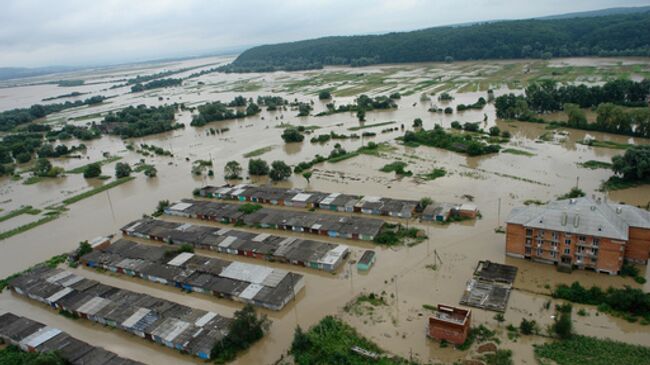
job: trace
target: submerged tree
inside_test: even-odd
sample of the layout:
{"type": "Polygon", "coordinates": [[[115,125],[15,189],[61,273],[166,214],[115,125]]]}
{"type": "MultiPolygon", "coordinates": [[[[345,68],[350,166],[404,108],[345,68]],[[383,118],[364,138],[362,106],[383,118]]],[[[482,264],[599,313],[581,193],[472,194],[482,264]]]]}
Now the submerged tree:
{"type": "Polygon", "coordinates": [[[242,168],[240,164],[236,161],[232,160],[232,161],[227,162],[224,168],[224,175],[225,179],[237,179],[241,178],[242,168]]]}

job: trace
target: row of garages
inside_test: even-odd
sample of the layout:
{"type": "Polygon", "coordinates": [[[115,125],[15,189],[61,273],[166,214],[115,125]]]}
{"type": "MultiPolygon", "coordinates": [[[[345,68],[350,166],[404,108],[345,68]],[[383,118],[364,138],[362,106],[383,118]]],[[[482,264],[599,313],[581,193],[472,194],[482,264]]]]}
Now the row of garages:
{"type": "Polygon", "coordinates": [[[172,205],[164,210],[166,214],[191,218],[214,221],[225,223],[242,224],[255,227],[284,230],[302,233],[307,233],[338,238],[372,241],[381,231],[384,226],[385,222],[380,219],[352,216],[346,216],[308,212],[300,212],[282,209],[262,208],[250,213],[244,212],[241,205],[227,203],[188,199],[172,205]]]}
{"type": "Polygon", "coordinates": [[[262,307],[273,310],[281,310],[304,286],[304,280],[302,275],[281,270],[268,268],[263,266],[229,261],[197,255],[190,252],[175,252],[168,248],[145,245],[122,239],[107,247],[95,250],[81,257],[79,261],[90,267],[103,269],[183,289],[187,291],[213,295],[262,307]]]}
{"type": "Polygon", "coordinates": [[[348,246],[320,241],[300,239],[293,237],[284,237],[262,233],[255,233],[229,228],[220,228],[150,219],[141,219],[122,227],[123,235],[178,245],[186,244],[198,249],[206,249],[228,254],[297,265],[330,272],[335,271],[343,262],[350,252],[348,246]]]}
{"type": "Polygon", "coordinates": [[[0,340],[7,344],[16,346],[26,352],[32,352],[45,353],[56,352],[63,360],[72,365],[143,365],[143,364],[117,355],[100,347],[96,347],[72,337],[66,333],[58,329],[33,320],[10,313],[0,314],[0,340]]]}
{"type": "Polygon", "coordinates": [[[19,294],[50,306],[55,309],[66,312],[70,315],[122,330],[137,336],[204,359],[210,359],[213,347],[227,335],[232,319],[224,317],[216,313],[197,309],[165,300],[103,284],[93,280],[87,279],[68,271],[40,266],[9,281],[9,287],[19,294]]]}
{"type": "Polygon", "coordinates": [[[360,196],[338,193],[329,193],[296,189],[290,189],[268,186],[260,186],[245,184],[237,185],[207,186],[199,190],[199,195],[203,197],[236,200],[243,202],[251,202],[291,207],[312,208],[343,212],[349,212],[405,218],[411,218],[418,209],[419,202],[415,201],[372,196],[360,196]]]}

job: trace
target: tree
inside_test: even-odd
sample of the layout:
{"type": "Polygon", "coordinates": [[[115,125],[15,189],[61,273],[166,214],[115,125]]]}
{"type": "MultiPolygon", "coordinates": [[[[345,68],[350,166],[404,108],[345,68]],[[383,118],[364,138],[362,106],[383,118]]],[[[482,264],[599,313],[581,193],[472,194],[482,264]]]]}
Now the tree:
{"type": "Polygon", "coordinates": [[[496,126],[492,126],[494,127],[489,128],[489,135],[494,137],[498,137],[499,136],[501,132],[499,128],[496,126]]]}
{"type": "Polygon", "coordinates": [[[573,336],[572,315],[572,308],[571,304],[565,304],[567,305],[558,306],[555,317],[554,322],[551,327],[552,331],[561,339],[567,339],[573,336]]]}
{"type": "Polygon", "coordinates": [[[323,90],[319,92],[319,100],[327,100],[331,99],[331,95],[330,91],[326,90],[323,90]]]}
{"type": "Polygon", "coordinates": [[[20,164],[26,163],[30,161],[31,159],[31,154],[30,154],[26,152],[22,152],[15,155],[15,157],[16,161],[20,164]]]}
{"type": "Polygon", "coordinates": [[[235,312],[233,320],[230,324],[228,334],[219,342],[214,346],[211,352],[211,358],[220,360],[220,363],[227,362],[235,358],[237,352],[244,350],[263,337],[270,325],[268,318],[264,315],[258,317],[255,310],[251,304],[247,304],[240,310],[235,312]]]}
{"type": "Polygon", "coordinates": [[[241,178],[242,168],[240,164],[236,161],[232,160],[232,161],[227,162],[225,166],[224,167],[224,175],[225,179],[237,179],[241,178]]]}
{"type": "Polygon", "coordinates": [[[119,179],[120,178],[128,177],[132,171],[131,167],[128,163],[118,162],[115,167],[115,177],[119,179]]]}
{"type": "Polygon", "coordinates": [[[306,171],[308,172],[304,172],[302,175],[307,181],[308,185],[310,183],[310,179],[312,176],[312,172],[310,171],[306,171]]]}
{"type": "Polygon", "coordinates": [[[261,159],[250,159],[248,165],[248,171],[249,175],[254,176],[264,176],[269,174],[269,167],[267,162],[261,159]]]}
{"type": "Polygon", "coordinates": [[[521,333],[525,335],[530,335],[536,333],[538,329],[537,324],[535,320],[530,320],[530,321],[524,318],[523,317],[519,327],[521,333]]]}
{"type": "Polygon", "coordinates": [[[570,103],[566,103],[563,107],[564,110],[567,115],[568,119],[568,125],[572,127],[579,128],[585,128],[588,124],[586,116],[584,112],[580,109],[579,105],[570,103]]]}
{"type": "Polygon", "coordinates": [[[413,122],[413,127],[416,128],[422,128],[423,124],[423,122],[421,118],[415,118],[413,122]]]}
{"type": "Polygon", "coordinates": [[[279,160],[277,160],[272,163],[272,168],[269,174],[270,178],[274,181],[278,181],[285,180],[290,177],[292,172],[291,167],[284,162],[279,160]]]}
{"type": "Polygon", "coordinates": [[[612,159],[612,169],[616,174],[621,175],[623,179],[633,181],[645,181],[650,180],[650,145],[635,145],[626,150],[623,156],[614,156],[612,159]]]}
{"type": "Polygon", "coordinates": [[[52,163],[51,165],[50,161],[45,158],[39,158],[36,162],[33,168],[33,171],[34,175],[39,176],[47,176],[49,172],[52,168],[52,163]]]}
{"type": "Polygon", "coordinates": [[[357,111],[356,115],[359,121],[361,122],[365,121],[365,111],[362,109],[361,109],[357,111]]]}
{"type": "Polygon", "coordinates": [[[144,170],[144,175],[151,178],[157,176],[157,169],[152,165],[145,165],[144,170]]]}
{"type": "Polygon", "coordinates": [[[87,165],[84,169],[83,174],[84,178],[95,178],[100,176],[102,171],[101,170],[101,164],[99,163],[94,163],[87,165]]]}
{"type": "Polygon", "coordinates": [[[281,136],[285,143],[300,142],[304,141],[304,135],[303,135],[295,128],[286,128],[283,132],[281,136]]]}

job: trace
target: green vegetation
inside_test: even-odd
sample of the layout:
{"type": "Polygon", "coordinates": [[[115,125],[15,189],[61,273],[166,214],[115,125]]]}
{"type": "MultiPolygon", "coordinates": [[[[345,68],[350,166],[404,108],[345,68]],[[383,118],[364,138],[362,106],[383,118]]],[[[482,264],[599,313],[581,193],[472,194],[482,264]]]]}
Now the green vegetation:
{"type": "Polygon", "coordinates": [[[306,170],[310,169],[315,165],[326,161],[332,163],[339,162],[362,154],[378,156],[383,152],[387,152],[391,151],[395,148],[386,143],[378,144],[370,141],[366,146],[362,146],[356,151],[348,152],[337,143],[328,157],[324,157],[318,154],[310,161],[300,163],[294,167],[294,173],[301,173],[306,170]]]}
{"type": "Polygon", "coordinates": [[[517,155],[527,156],[530,157],[535,156],[535,154],[530,152],[512,148],[507,148],[502,150],[503,153],[507,153],[517,155]]]}
{"type": "Polygon", "coordinates": [[[150,90],[160,88],[172,87],[181,85],[183,80],[181,79],[169,78],[164,79],[159,79],[151,81],[147,83],[141,84],[143,83],[137,83],[131,87],[131,92],[141,92],[146,90],[150,90]]]}
{"type": "Polygon", "coordinates": [[[135,177],[131,176],[121,178],[117,179],[111,182],[82,193],[78,194],[66,199],[61,202],[65,205],[69,205],[89,197],[105,191],[110,189],[114,187],[135,179],[135,177]]]}
{"type": "Polygon", "coordinates": [[[66,173],[76,174],[80,174],[85,172],[85,171],[88,167],[89,166],[93,164],[98,164],[101,166],[103,166],[119,160],[123,158],[119,156],[112,156],[103,160],[88,164],[69,170],[66,171],[66,173]]]}
{"type": "Polygon", "coordinates": [[[576,335],[569,339],[551,342],[540,345],[534,345],[535,349],[535,355],[539,362],[544,365],[552,364],[563,365],[608,365],[615,364],[638,365],[647,364],[650,357],[650,348],[636,345],[632,345],[612,340],[576,335]]]}
{"type": "Polygon", "coordinates": [[[263,208],[260,204],[255,204],[247,203],[239,206],[237,210],[245,214],[250,214],[254,213],[263,208]]]}
{"type": "Polygon", "coordinates": [[[232,101],[227,104],[225,104],[219,101],[207,103],[198,107],[199,114],[194,116],[190,124],[192,126],[203,126],[211,122],[236,119],[252,116],[258,114],[261,110],[259,106],[254,103],[252,99],[248,100],[241,96],[237,96],[232,101]],[[245,108],[246,111],[230,109],[232,108],[245,108]]]}
{"type": "Polygon", "coordinates": [[[482,110],[488,102],[483,97],[479,97],[478,101],[472,104],[467,104],[469,105],[463,104],[459,104],[456,106],[456,110],[460,112],[461,111],[470,110],[468,109],[482,110]]]}
{"type": "Polygon", "coordinates": [[[9,238],[13,236],[27,231],[31,229],[41,225],[49,222],[59,217],[57,213],[52,215],[48,215],[41,218],[37,220],[15,228],[8,230],[9,231],[0,232],[0,240],[4,240],[9,238]]]}
{"type": "Polygon", "coordinates": [[[179,105],[174,104],[155,107],[147,107],[146,105],[130,106],[115,113],[111,112],[102,120],[100,127],[104,132],[111,134],[118,135],[124,138],[138,137],[165,132],[180,128],[184,128],[184,124],[175,123],[175,113],[179,105]]]}
{"type": "Polygon", "coordinates": [[[620,106],[645,106],[647,97],[650,93],[650,80],[635,82],[630,80],[618,79],[606,83],[602,86],[566,85],[558,87],[554,80],[544,80],[531,84],[526,88],[524,97],[511,94],[503,95],[496,98],[495,105],[498,118],[544,123],[544,119],[532,116],[536,113],[543,113],[564,110],[568,118],[568,122],[550,122],[552,127],[566,127],[587,130],[591,130],[633,136],[650,137],[650,110],[643,108],[628,111],[620,106]],[[580,108],[596,107],[597,119],[595,123],[589,123],[584,113],[580,108]]]}
{"type": "Polygon", "coordinates": [[[269,177],[274,181],[279,181],[288,179],[291,176],[292,170],[285,162],[278,160],[272,162],[271,169],[269,173],[269,177]]]}
{"type": "Polygon", "coordinates": [[[387,122],[382,122],[371,124],[367,124],[359,126],[351,127],[347,129],[350,131],[354,131],[371,128],[381,126],[394,124],[398,123],[394,121],[389,121],[387,122]]]}
{"type": "Polygon", "coordinates": [[[447,173],[446,169],[442,168],[434,168],[431,172],[424,174],[417,175],[421,178],[429,181],[434,180],[441,177],[444,177],[447,173]]]}
{"type": "Polygon", "coordinates": [[[324,91],[320,91],[318,96],[319,100],[327,100],[331,99],[331,95],[330,91],[326,90],[322,90],[324,91]]]}
{"type": "Polygon", "coordinates": [[[599,311],[623,317],[627,320],[632,321],[636,321],[638,317],[644,318],[647,323],[650,323],[650,293],[645,293],[640,289],[632,288],[628,286],[621,288],[610,287],[606,290],[601,289],[600,287],[594,286],[588,289],[584,287],[578,282],[575,282],[570,286],[563,284],[558,285],[552,293],[553,297],[570,301],[576,303],[594,305],[598,306],[599,311]]]}
{"type": "Polygon", "coordinates": [[[317,116],[329,115],[339,113],[357,112],[355,113],[360,122],[365,120],[366,112],[378,109],[380,110],[397,108],[397,104],[390,97],[384,96],[377,96],[373,98],[363,94],[355,99],[354,103],[348,104],[338,105],[338,107],[333,103],[326,104],[327,110],[316,115],[317,116]]]}
{"type": "Polygon", "coordinates": [[[118,162],[115,166],[115,177],[118,179],[124,178],[130,176],[132,170],[131,166],[127,163],[118,162]]]}
{"type": "Polygon", "coordinates": [[[40,214],[41,210],[33,208],[33,207],[28,205],[11,211],[4,215],[0,216],[0,222],[3,222],[15,217],[25,214],[35,215],[40,214]]]}
{"type": "Polygon", "coordinates": [[[242,168],[239,162],[233,160],[228,162],[227,162],[225,166],[224,167],[224,178],[227,179],[239,179],[241,178],[242,168]]]}
{"type": "Polygon", "coordinates": [[[621,56],[625,55],[648,56],[646,44],[650,44],[650,36],[645,31],[650,14],[633,14],[561,19],[535,19],[487,22],[460,27],[444,26],[413,31],[374,35],[327,37],[302,41],[254,47],[240,54],[233,63],[219,68],[225,72],[270,72],[278,70],[290,71],[321,68],[325,65],[343,65],[362,66],[380,63],[438,62],[460,60],[568,57],[573,56],[621,56]],[[498,43],[499,47],[490,46],[498,43]]]}
{"type": "Polygon", "coordinates": [[[285,143],[302,142],[304,139],[304,135],[299,132],[298,129],[292,128],[288,128],[283,131],[283,132],[281,136],[285,143]]]}
{"type": "Polygon", "coordinates": [[[337,364],[360,365],[409,365],[408,361],[400,358],[387,356],[377,345],[358,334],[356,330],[339,319],[332,316],[326,316],[317,324],[305,332],[300,327],[296,328],[290,352],[293,356],[297,365],[324,365],[337,364]],[[350,350],[354,345],[365,350],[379,354],[380,358],[375,360],[361,355],[350,350]]]}
{"type": "Polygon", "coordinates": [[[598,147],[616,149],[627,149],[635,145],[624,143],[620,143],[612,141],[604,141],[593,139],[586,139],[577,143],[593,147],[598,147]]]}
{"type": "Polygon", "coordinates": [[[69,363],[56,352],[47,352],[43,353],[35,352],[23,352],[17,347],[12,345],[0,350],[0,363],[8,365],[65,365],[69,363]]]}
{"type": "Polygon", "coordinates": [[[166,208],[167,208],[171,205],[170,204],[169,200],[160,200],[157,205],[156,209],[152,215],[154,217],[158,217],[163,215],[166,208]]]}
{"type": "Polygon", "coordinates": [[[101,169],[101,164],[99,163],[91,163],[85,167],[83,174],[84,178],[88,179],[89,178],[96,178],[100,176],[102,172],[101,169]]]}
{"type": "Polygon", "coordinates": [[[264,176],[269,174],[270,169],[267,162],[261,159],[250,159],[248,165],[248,174],[252,176],[264,176]]]}
{"type": "Polygon", "coordinates": [[[405,162],[401,161],[397,161],[390,163],[383,166],[380,170],[380,171],[389,173],[394,171],[396,175],[407,176],[412,176],[412,172],[408,170],[405,170],[406,166],[409,165],[405,162]]]}
{"type": "Polygon", "coordinates": [[[480,343],[489,341],[493,341],[499,344],[499,341],[494,331],[490,330],[482,324],[477,327],[472,327],[466,340],[463,344],[456,346],[458,350],[464,351],[468,350],[472,345],[472,344],[476,342],[480,343]]]}
{"type": "Polygon", "coordinates": [[[270,322],[265,315],[259,316],[256,313],[252,305],[247,304],[240,310],[235,312],[233,320],[230,324],[228,334],[219,342],[214,346],[211,352],[211,357],[216,364],[223,364],[232,361],[238,353],[245,350],[262,338],[269,328],[270,322]]]}
{"type": "Polygon", "coordinates": [[[569,192],[562,195],[558,197],[558,200],[561,200],[570,199],[583,197],[587,194],[579,188],[577,187],[573,187],[569,192]]]}
{"type": "Polygon", "coordinates": [[[273,148],[273,146],[266,146],[268,147],[263,147],[246,153],[242,156],[246,158],[247,158],[259,156],[266,153],[271,151],[273,148]]]}
{"type": "Polygon", "coordinates": [[[645,284],[646,280],[640,273],[640,271],[634,264],[628,263],[623,263],[620,273],[620,276],[625,277],[630,277],[634,279],[637,283],[641,284],[645,284]]]}
{"type": "Polygon", "coordinates": [[[614,156],[612,159],[612,169],[617,176],[608,180],[605,184],[610,184],[610,188],[614,186],[614,183],[624,183],[641,184],[650,183],[650,145],[641,145],[637,146],[634,146],[626,150],[624,156],[614,156]]]}
{"type": "Polygon", "coordinates": [[[607,162],[594,160],[589,160],[584,162],[576,164],[579,166],[590,169],[610,169],[612,166],[612,164],[607,162]]]}
{"type": "Polygon", "coordinates": [[[418,243],[427,238],[420,229],[414,228],[413,227],[409,228],[403,226],[399,224],[394,224],[386,223],[382,228],[380,233],[374,237],[373,242],[381,245],[392,246],[399,244],[409,243],[418,243]]]}
{"type": "Polygon", "coordinates": [[[0,113],[0,131],[9,131],[20,125],[24,125],[45,117],[50,114],[56,113],[68,109],[88,105],[94,105],[103,102],[106,98],[102,96],[95,96],[82,101],[68,102],[56,104],[50,104],[46,105],[36,104],[28,108],[13,109],[1,112],[0,113]]]}
{"type": "Polygon", "coordinates": [[[143,150],[137,152],[144,154],[146,156],[148,156],[150,152],[156,155],[161,156],[168,156],[172,157],[173,155],[171,151],[163,149],[163,148],[153,145],[144,144],[140,144],[140,148],[143,150]]]}
{"type": "Polygon", "coordinates": [[[460,153],[464,153],[470,156],[475,156],[499,152],[501,146],[494,144],[487,144],[471,134],[466,134],[462,135],[453,133],[447,133],[441,126],[437,125],[431,130],[407,131],[403,138],[403,142],[412,146],[419,145],[423,145],[441,148],[460,153]]]}

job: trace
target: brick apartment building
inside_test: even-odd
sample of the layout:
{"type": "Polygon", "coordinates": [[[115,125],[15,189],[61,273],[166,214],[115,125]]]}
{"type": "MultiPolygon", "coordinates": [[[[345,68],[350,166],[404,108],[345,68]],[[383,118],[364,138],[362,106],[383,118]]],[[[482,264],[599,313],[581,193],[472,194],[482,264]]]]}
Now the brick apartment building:
{"type": "Polygon", "coordinates": [[[555,201],[543,206],[531,206],[514,208],[507,219],[506,240],[506,254],[513,257],[526,258],[536,261],[583,269],[591,269],[596,271],[617,274],[620,270],[624,261],[647,264],[650,254],[650,212],[632,206],[609,203],[600,199],[580,198],[555,201]]]}
{"type": "Polygon", "coordinates": [[[457,345],[463,344],[466,340],[471,326],[471,311],[467,309],[463,309],[439,304],[436,311],[433,316],[429,318],[429,323],[428,334],[430,337],[440,341],[444,340],[457,345]]]}

